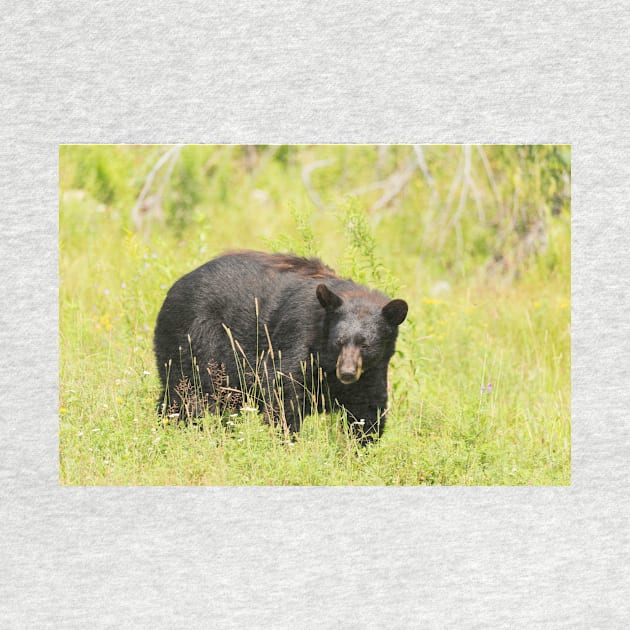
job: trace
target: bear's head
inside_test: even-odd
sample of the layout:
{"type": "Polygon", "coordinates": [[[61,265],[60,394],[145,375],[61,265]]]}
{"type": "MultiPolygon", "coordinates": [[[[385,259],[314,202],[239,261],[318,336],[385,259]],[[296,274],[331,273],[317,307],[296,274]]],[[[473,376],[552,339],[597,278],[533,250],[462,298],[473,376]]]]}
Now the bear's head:
{"type": "Polygon", "coordinates": [[[319,302],[326,311],[326,357],[336,358],[336,376],[342,384],[348,385],[357,382],[362,374],[383,361],[387,361],[393,354],[399,326],[407,317],[408,305],[404,300],[396,299],[388,301],[384,297],[366,290],[344,293],[343,297],[335,293],[326,284],[318,284],[316,291],[319,302]]]}

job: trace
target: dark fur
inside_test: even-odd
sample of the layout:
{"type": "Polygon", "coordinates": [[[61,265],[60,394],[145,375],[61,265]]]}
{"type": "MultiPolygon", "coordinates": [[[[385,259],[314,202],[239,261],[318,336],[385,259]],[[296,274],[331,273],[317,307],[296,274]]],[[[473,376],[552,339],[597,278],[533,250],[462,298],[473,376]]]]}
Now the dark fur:
{"type": "MultiPolygon", "coordinates": [[[[235,400],[242,401],[240,394],[241,385],[234,352],[224,325],[240,345],[237,354],[242,364],[241,347],[246,357],[247,389],[256,382],[264,385],[258,405],[269,415],[269,405],[263,405],[263,399],[272,400],[266,385],[273,382],[273,361],[281,376],[285,418],[289,429],[299,431],[302,416],[311,413],[314,408],[342,406],[347,410],[349,420],[360,435],[383,434],[387,404],[387,367],[394,350],[399,325],[407,314],[407,304],[401,300],[390,300],[384,295],[339,277],[319,260],[286,255],[244,251],[229,253],[207,263],[178,280],[169,291],[158,317],[155,332],[154,347],[167,410],[199,416],[207,405],[212,408],[227,406],[235,400]],[[315,402],[309,392],[318,380],[318,364],[323,372],[323,393],[315,402]],[[195,383],[200,383],[202,391],[192,394],[195,383]],[[260,357],[256,374],[256,352],[260,357]],[[256,312],[255,297],[258,304],[258,318],[256,312]],[[193,369],[193,356],[197,367],[193,369]]],[[[279,405],[273,404],[273,417],[282,416],[279,405]]]]}

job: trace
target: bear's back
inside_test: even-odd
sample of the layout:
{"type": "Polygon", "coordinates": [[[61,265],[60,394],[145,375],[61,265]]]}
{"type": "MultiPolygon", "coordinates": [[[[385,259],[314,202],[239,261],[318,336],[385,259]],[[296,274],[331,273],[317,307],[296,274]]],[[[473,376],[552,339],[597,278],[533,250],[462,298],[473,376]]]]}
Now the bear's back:
{"type": "Polygon", "coordinates": [[[170,289],[158,318],[158,328],[162,331],[179,331],[188,330],[194,321],[204,321],[208,324],[221,328],[222,324],[241,333],[248,328],[267,323],[270,331],[285,327],[288,320],[307,328],[319,325],[323,313],[316,296],[317,284],[324,282],[338,288],[359,289],[352,281],[339,279],[333,270],[316,258],[304,258],[287,254],[270,254],[253,251],[238,251],[227,253],[202,265],[179,279],[170,289]]]}
{"type": "Polygon", "coordinates": [[[166,301],[185,301],[197,316],[207,314],[209,306],[214,312],[249,309],[254,307],[254,297],[258,303],[258,308],[269,307],[286,300],[286,294],[294,296],[296,303],[305,302],[300,293],[312,293],[312,298],[306,301],[312,303],[315,299],[314,287],[320,282],[328,280],[339,280],[334,271],[315,258],[305,258],[284,254],[269,254],[253,251],[238,251],[227,253],[208,262],[179,279],[170,290],[166,301]]]}

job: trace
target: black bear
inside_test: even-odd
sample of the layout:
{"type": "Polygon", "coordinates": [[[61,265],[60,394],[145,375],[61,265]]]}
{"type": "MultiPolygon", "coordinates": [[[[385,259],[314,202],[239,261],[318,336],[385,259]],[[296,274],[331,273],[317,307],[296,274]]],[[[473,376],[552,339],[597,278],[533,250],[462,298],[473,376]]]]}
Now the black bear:
{"type": "Polygon", "coordinates": [[[345,408],[349,423],[359,438],[366,440],[382,434],[386,421],[388,364],[394,352],[398,328],[407,316],[408,304],[400,299],[391,300],[383,294],[339,277],[318,259],[250,251],[228,252],[180,278],[169,291],[157,319],[154,342],[158,370],[162,381],[161,411],[188,417],[202,415],[209,408],[240,407],[246,400],[253,401],[271,422],[280,418],[288,430],[298,432],[303,417],[317,409],[345,408]]]}

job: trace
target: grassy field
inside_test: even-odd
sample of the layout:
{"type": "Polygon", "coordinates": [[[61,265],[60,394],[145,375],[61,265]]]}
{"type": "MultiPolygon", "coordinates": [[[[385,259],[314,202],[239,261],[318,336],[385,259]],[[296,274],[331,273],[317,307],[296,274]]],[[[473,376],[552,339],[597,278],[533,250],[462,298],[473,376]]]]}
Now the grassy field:
{"type": "Polygon", "coordinates": [[[153,168],[169,147],[133,146],[68,146],[60,148],[60,393],[59,458],[61,484],[170,485],[174,484],[279,485],[569,484],[570,478],[570,152],[568,147],[426,147],[419,152],[411,147],[333,146],[291,147],[190,146],[175,150],[157,171],[140,210],[133,208],[153,168]],[[228,418],[206,417],[202,427],[172,426],[154,413],[159,387],[152,349],[153,326],[166,291],[178,277],[227,249],[245,248],[319,255],[340,273],[406,300],[411,308],[390,367],[391,397],[387,430],[379,442],[363,449],[347,436],[338,416],[311,416],[293,442],[264,424],[257,413],[246,409],[228,418]]]}

